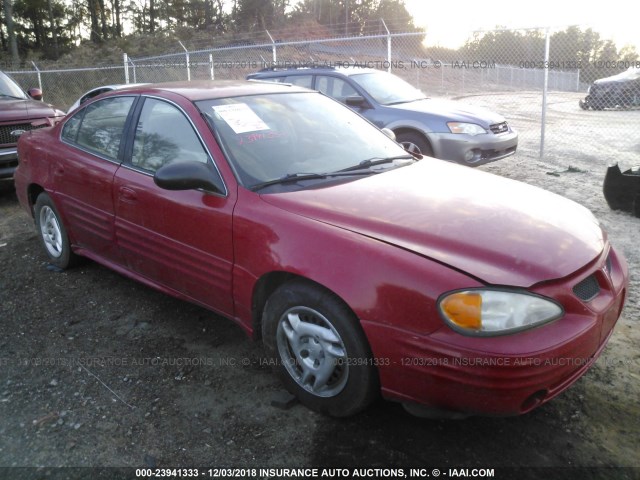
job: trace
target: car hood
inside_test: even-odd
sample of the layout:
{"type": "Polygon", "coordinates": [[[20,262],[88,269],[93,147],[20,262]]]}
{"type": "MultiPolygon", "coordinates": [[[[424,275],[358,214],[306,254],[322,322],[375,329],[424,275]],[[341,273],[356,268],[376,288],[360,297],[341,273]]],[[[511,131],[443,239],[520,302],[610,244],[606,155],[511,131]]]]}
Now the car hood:
{"type": "Polygon", "coordinates": [[[22,99],[0,98],[0,122],[5,122],[12,121],[19,122],[25,120],[29,120],[47,118],[62,115],[63,113],[56,110],[50,105],[42,102],[28,99],[22,99]]]}
{"type": "Polygon", "coordinates": [[[631,68],[616,75],[595,80],[594,83],[599,85],[606,84],[614,84],[632,82],[640,82],[640,69],[631,68]]]}
{"type": "Polygon", "coordinates": [[[388,106],[386,107],[409,112],[415,112],[421,114],[426,114],[439,117],[446,121],[456,121],[480,124],[486,128],[493,124],[500,123],[505,121],[504,117],[488,109],[476,106],[453,101],[427,98],[425,99],[388,106]]]}
{"type": "Polygon", "coordinates": [[[293,213],[361,234],[416,253],[465,272],[489,284],[529,287],[537,283],[567,276],[596,258],[605,246],[606,238],[595,217],[585,208],[561,196],[518,182],[443,161],[428,158],[412,165],[335,186],[262,196],[264,201],[293,213]]]}

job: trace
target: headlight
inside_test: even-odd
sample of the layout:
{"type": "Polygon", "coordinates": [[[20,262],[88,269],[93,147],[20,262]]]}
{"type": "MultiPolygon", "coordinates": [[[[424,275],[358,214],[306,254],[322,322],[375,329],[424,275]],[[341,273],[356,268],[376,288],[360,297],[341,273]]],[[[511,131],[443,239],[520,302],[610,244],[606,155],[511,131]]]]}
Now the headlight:
{"type": "Polygon", "coordinates": [[[456,122],[448,122],[447,125],[451,132],[455,134],[463,134],[474,135],[487,134],[486,130],[477,124],[456,122]]]}
{"type": "Polygon", "coordinates": [[[562,307],[556,303],[543,297],[527,293],[493,290],[472,289],[448,293],[441,297],[438,302],[439,311],[446,322],[455,330],[463,334],[477,336],[492,336],[508,334],[535,327],[554,320],[564,315],[562,307]]]}

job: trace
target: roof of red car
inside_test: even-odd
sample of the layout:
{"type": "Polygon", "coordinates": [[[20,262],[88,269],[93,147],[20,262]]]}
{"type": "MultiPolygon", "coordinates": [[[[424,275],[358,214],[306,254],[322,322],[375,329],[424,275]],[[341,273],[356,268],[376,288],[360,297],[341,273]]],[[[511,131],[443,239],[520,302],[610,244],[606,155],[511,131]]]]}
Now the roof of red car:
{"type": "Polygon", "coordinates": [[[234,80],[198,80],[196,81],[190,81],[174,82],[140,85],[135,87],[123,89],[118,91],[120,93],[124,91],[150,94],[154,92],[173,92],[193,101],[249,95],[255,95],[272,93],[295,92],[309,91],[304,88],[281,83],[256,81],[234,80]]]}

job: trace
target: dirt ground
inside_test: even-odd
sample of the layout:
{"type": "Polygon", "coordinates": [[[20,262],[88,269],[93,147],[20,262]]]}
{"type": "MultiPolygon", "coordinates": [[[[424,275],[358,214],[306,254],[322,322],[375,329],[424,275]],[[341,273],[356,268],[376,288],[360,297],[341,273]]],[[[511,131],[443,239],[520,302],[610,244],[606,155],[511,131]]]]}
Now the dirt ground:
{"type": "MultiPolygon", "coordinates": [[[[11,467],[236,467],[240,468],[371,467],[488,468],[525,467],[516,478],[568,478],[573,470],[559,467],[589,467],[579,471],[581,478],[640,478],[640,331],[638,327],[640,287],[640,252],[637,241],[640,230],[640,219],[608,208],[600,192],[607,160],[575,149],[569,156],[554,155],[543,162],[529,153],[525,144],[518,155],[481,169],[542,187],[568,197],[590,208],[608,231],[612,243],[626,256],[632,276],[627,305],[605,352],[588,373],[560,397],[529,414],[513,418],[472,418],[461,421],[437,421],[412,418],[397,404],[381,401],[355,418],[339,420],[318,415],[297,404],[287,410],[271,404],[282,392],[277,378],[261,361],[264,353],[231,322],[205,310],[158,293],[91,262],[61,273],[48,270],[33,224],[19,206],[13,190],[5,187],[0,193],[0,407],[0,478],[56,478],[60,471],[6,468],[11,467]],[[527,467],[554,467],[541,473],[527,467]],[[611,470],[604,467],[636,467],[611,470]]],[[[64,470],[70,479],[90,476],[86,471],[64,470]]]]}

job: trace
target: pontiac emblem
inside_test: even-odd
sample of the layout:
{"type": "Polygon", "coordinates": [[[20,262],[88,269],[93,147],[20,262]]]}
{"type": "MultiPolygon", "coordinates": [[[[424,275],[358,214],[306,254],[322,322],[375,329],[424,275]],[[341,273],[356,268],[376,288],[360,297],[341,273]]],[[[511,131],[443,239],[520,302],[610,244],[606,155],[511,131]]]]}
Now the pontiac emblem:
{"type": "Polygon", "coordinates": [[[17,137],[21,136],[22,134],[26,132],[26,130],[21,129],[17,129],[10,132],[10,135],[17,137]]]}

